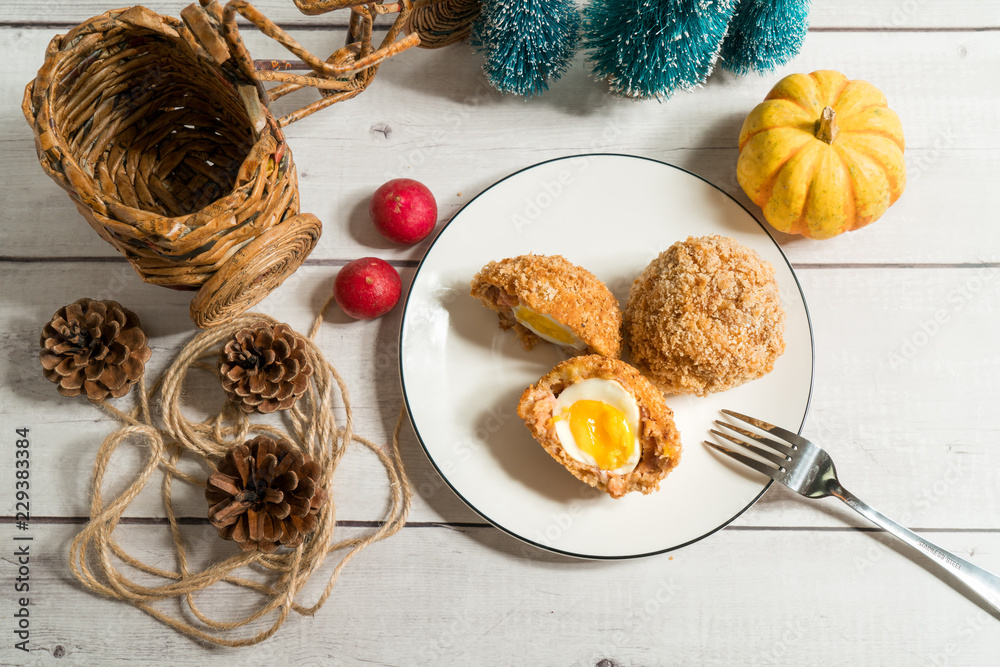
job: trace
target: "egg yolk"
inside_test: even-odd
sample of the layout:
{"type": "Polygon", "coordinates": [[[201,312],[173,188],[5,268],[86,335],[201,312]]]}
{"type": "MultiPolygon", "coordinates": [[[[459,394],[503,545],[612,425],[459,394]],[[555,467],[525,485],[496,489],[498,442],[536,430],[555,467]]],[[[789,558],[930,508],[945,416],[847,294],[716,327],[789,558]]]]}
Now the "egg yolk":
{"type": "Polygon", "coordinates": [[[518,306],[514,311],[516,319],[530,327],[539,334],[555,340],[565,345],[572,345],[576,342],[571,333],[564,328],[555,323],[543,315],[523,306],[518,306]]]}
{"type": "Polygon", "coordinates": [[[570,405],[568,418],[571,432],[579,448],[593,457],[601,470],[615,470],[627,464],[633,449],[635,441],[629,425],[623,413],[617,409],[601,401],[587,400],[579,400],[570,405]]]}

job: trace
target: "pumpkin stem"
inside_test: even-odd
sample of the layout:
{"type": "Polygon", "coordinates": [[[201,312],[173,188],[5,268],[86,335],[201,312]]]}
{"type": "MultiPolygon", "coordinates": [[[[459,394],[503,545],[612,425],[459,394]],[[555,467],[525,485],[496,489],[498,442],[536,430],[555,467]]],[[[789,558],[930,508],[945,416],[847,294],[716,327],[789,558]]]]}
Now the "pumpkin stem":
{"type": "Polygon", "coordinates": [[[836,115],[834,109],[828,106],[824,108],[821,115],[816,124],[816,137],[822,141],[832,145],[839,131],[836,121],[836,115]]]}

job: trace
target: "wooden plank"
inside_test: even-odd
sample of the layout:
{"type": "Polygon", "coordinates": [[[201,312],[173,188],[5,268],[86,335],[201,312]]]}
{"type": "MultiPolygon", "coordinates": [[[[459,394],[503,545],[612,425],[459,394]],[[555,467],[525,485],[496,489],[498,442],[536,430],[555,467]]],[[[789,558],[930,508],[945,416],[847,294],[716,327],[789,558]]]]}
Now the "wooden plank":
{"type": "MultiPolygon", "coordinates": [[[[7,364],[7,380],[0,389],[0,414],[10,429],[28,427],[32,435],[32,477],[41,488],[61,488],[66,492],[36,497],[32,512],[39,516],[87,515],[92,462],[101,440],[115,428],[112,419],[83,399],[64,399],[41,375],[37,360],[38,331],[56,309],[84,294],[118,300],[137,311],[150,338],[153,354],[146,377],[156,378],[195,332],[187,314],[190,293],[166,290],[137,282],[128,265],[83,263],[66,265],[0,264],[4,283],[25,280],[26,291],[0,304],[4,322],[0,342],[7,364]],[[52,281],[53,271],[64,272],[70,284],[60,286],[52,281]]],[[[348,384],[357,433],[387,444],[401,408],[396,349],[401,308],[378,321],[358,322],[349,319],[334,306],[318,340],[348,384]]],[[[354,444],[339,472],[336,499],[341,519],[380,519],[388,494],[384,471],[371,454],[354,444]]],[[[299,272],[261,305],[259,311],[272,314],[304,333],[331,289],[336,268],[310,267],[299,272]]],[[[443,486],[419,449],[410,428],[406,428],[406,459],[418,472],[415,487],[439,491],[443,486]]],[[[115,481],[133,473],[144,460],[142,447],[124,447],[116,457],[106,494],[123,487],[115,481]]],[[[151,484],[128,512],[133,516],[163,516],[158,483],[151,484]]],[[[184,516],[204,516],[203,492],[182,485],[177,489],[178,511],[184,516]]],[[[434,504],[454,521],[475,521],[475,515],[450,493],[441,493],[434,504]]],[[[190,390],[212,407],[225,400],[218,386],[192,373],[190,390]]],[[[4,514],[14,515],[13,494],[0,503],[4,514]]],[[[344,423],[344,410],[338,400],[335,413],[340,424],[344,423]]],[[[185,403],[192,417],[198,414],[195,400],[185,403]]],[[[412,275],[412,269],[402,271],[407,285],[412,275]]]]}
{"type": "Polygon", "coordinates": [[[1000,26],[1000,8],[989,3],[951,3],[946,0],[877,0],[870,2],[851,0],[840,2],[833,0],[823,0],[811,4],[810,20],[812,29],[827,30],[840,30],[858,28],[882,30],[954,29],[995,27],[1000,26]]]}
{"type": "MultiPolygon", "coordinates": [[[[273,638],[251,649],[254,663],[308,664],[643,665],[694,664],[714,666],[815,663],[818,637],[823,637],[824,662],[835,665],[882,664],[992,664],[1000,647],[996,621],[956,590],[872,534],[848,531],[724,531],[701,543],[671,554],[635,561],[604,563],[574,561],[527,550],[494,529],[410,528],[360,554],[344,572],[327,604],[312,619],[293,615],[273,638]]],[[[67,570],[66,547],[77,527],[49,525],[32,527],[29,654],[15,650],[11,640],[0,647],[0,662],[40,666],[58,656],[73,664],[125,665],[140,662],[183,664],[232,664],[237,653],[192,642],[127,604],[98,597],[81,590],[67,570]]],[[[129,526],[119,531],[123,546],[148,563],[175,566],[165,527],[129,526]]],[[[936,533],[940,545],[966,555],[983,567],[1000,570],[1000,535],[993,533],[936,533]]],[[[231,553],[209,528],[183,528],[194,568],[231,553]]],[[[212,589],[196,597],[199,608],[217,618],[233,618],[248,607],[249,600],[232,589],[212,589]]],[[[18,608],[12,586],[6,586],[3,599],[10,614],[18,608]]],[[[318,577],[308,585],[302,599],[313,601],[321,587],[318,577]]],[[[7,614],[8,634],[16,623],[7,614]]]]}
{"type": "MultiPolygon", "coordinates": [[[[884,30],[935,28],[967,28],[1000,27],[1000,11],[991,3],[972,0],[958,0],[951,2],[944,0],[842,0],[816,0],[811,3],[810,24],[813,29],[845,29],[864,28],[884,30]]],[[[12,24],[33,23],[75,23],[105,11],[113,6],[101,0],[75,0],[71,2],[40,2],[24,3],[17,0],[0,0],[0,15],[3,23],[12,24]]],[[[286,26],[342,25],[346,23],[346,12],[341,11],[319,16],[305,16],[298,11],[290,0],[257,0],[253,4],[272,20],[286,26]]],[[[176,16],[190,0],[147,0],[142,3],[155,11],[176,16]]]]}
{"type": "MultiPolygon", "coordinates": [[[[185,294],[142,285],[124,262],[88,228],[64,195],[41,172],[17,105],[50,36],[113,5],[97,0],[0,1],[0,48],[8,57],[0,78],[6,128],[0,153],[0,206],[6,221],[0,236],[0,425],[0,453],[11,466],[13,428],[31,425],[33,522],[28,532],[15,529],[13,483],[0,484],[0,512],[8,539],[5,603],[8,639],[16,628],[18,545],[30,544],[30,653],[0,645],[0,664],[214,664],[231,664],[245,655],[263,664],[555,664],[580,666],[813,664],[821,637],[823,660],[835,664],[994,664],[1000,645],[993,618],[894,544],[833,499],[809,502],[777,486],[730,528],[669,555],[613,564],[572,561],[534,550],[485,524],[458,500],[427,462],[410,429],[404,429],[404,460],[417,492],[409,524],[397,536],[364,552],[347,568],[330,601],[314,618],[292,617],[273,639],[239,654],[190,641],[130,606],[84,592],[66,564],[68,545],[82,524],[93,455],[112,422],[84,401],[61,400],[38,372],[35,347],[40,326],[56,308],[84,294],[116,298],[138,311],[154,336],[153,374],[192,336],[185,294]]],[[[497,96],[481,81],[480,62],[464,45],[436,52],[414,51],[391,60],[365,95],[288,128],[300,174],[303,207],[322,216],[326,231],[311,261],[260,308],[304,331],[343,262],[365,254],[394,260],[407,283],[428,242],[402,250],[383,241],[368,228],[364,208],[369,192],[385,179],[403,174],[424,180],[437,192],[444,221],[477,192],[508,173],[539,160],[592,150],[637,153],[690,168],[746,202],[734,179],[736,133],[745,115],[782,73],[832,67],[879,85],[902,117],[907,136],[908,191],[884,220],[866,230],[824,243],[777,237],[798,270],[811,312],[816,339],[816,385],[805,433],[832,452],[846,486],[880,510],[922,531],[941,546],[999,574],[1000,455],[993,441],[1000,377],[996,343],[1000,234],[995,228],[1000,140],[982,128],[998,126],[1000,6],[973,0],[814,0],[804,52],[779,73],[741,78],[718,72],[701,90],[663,103],[631,104],[610,98],[579,61],[547,96],[527,103],[497,96]]],[[[359,433],[386,442],[401,400],[395,366],[399,310],[376,322],[352,323],[334,313],[319,341],[349,382],[359,433]]],[[[341,537],[368,532],[384,511],[386,485],[373,457],[358,448],[346,454],[335,489],[341,537]]],[[[148,563],[174,565],[155,487],[138,497],[116,537],[148,563]]],[[[322,55],[342,44],[346,11],[322,18],[299,16],[289,0],[257,0],[258,8],[294,29],[295,37],[322,55]]],[[[195,567],[232,552],[207,525],[184,526],[195,567]]],[[[214,589],[198,597],[200,608],[229,615],[246,611],[249,598],[214,589]]],[[[119,489],[143,453],[136,447],[114,461],[110,490],[119,489]]],[[[182,516],[205,516],[200,493],[176,489],[182,516]]],[[[283,51],[248,30],[247,41],[256,57],[284,57],[283,51]]],[[[222,399],[212,382],[193,382],[192,395],[212,406],[222,399]]],[[[144,4],[175,16],[190,0],[150,0],[144,4]]],[[[316,579],[304,595],[311,602],[322,584],[316,579]]]]}
{"type": "MultiPolygon", "coordinates": [[[[888,515],[920,528],[993,528],[999,507],[995,491],[1000,485],[1000,451],[994,445],[993,407],[1000,396],[1000,357],[995,344],[996,303],[1000,303],[1000,269],[907,269],[849,268],[799,270],[815,330],[816,368],[814,395],[805,434],[830,449],[848,487],[888,515]]],[[[53,516],[86,516],[90,467],[99,442],[113,428],[110,420],[83,400],[63,400],[40,374],[35,355],[39,328],[58,307],[84,294],[116,298],[137,311],[151,334],[154,350],[151,378],[192,335],[187,316],[188,295],[125,280],[119,284],[105,263],[15,264],[0,264],[0,278],[4,284],[22,283],[23,289],[6,291],[0,298],[0,341],[8,367],[0,394],[0,413],[8,429],[29,425],[34,435],[33,476],[43,488],[62,489],[37,500],[34,514],[53,516]]],[[[359,434],[387,443],[401,403],[395,352],[400,309],[375,322],[348,322],[334,310],[318,341],[348,382],[359,434]]],[[[867,525],[834,500],[808,502],[776,487],[738,523],[747,526],[824,526],[867,525]]],[[[403,443],[407,468],[417,492],[411,521],[479,522],[433,471],[408,428],[403,443]]],[[[349,520],[378,520],[384,508],[385,478],[371,456],[360,450],[348,454],[337,487],[338,517],[349,520]]],[[[261,304],[261,309],[303,331],[328,291],[336,268],[310,266],[261,304]]],[[[134,502],[131,516],[162,516],[156,486],[134,502]]],[[[204,503],[198,491],[179,495],[179,511],[185,516],[204,516],[204,503]]],[[[126,451],[115,469],[123,476],[140,464],[138,451],[126,451]]],[[[12,486],[0,485],[0,509],[11,516],[14,504],[12,486]]],[[[221,392],[208,386],[209,405],[221,400],[221,392]]],[[[685,433],[687,447],[697,447],[702,437],[685,433]]]]}
{"type": "MultiPolygon", "coordinates": [[[[611,98],[578,66],[537,102],[502,98],[483,82],[478,59],[460,47],[436,51],[415,50],[386,63],[369,90],[360,96],[287,128],[298,167],[303,209],[320,215],[326,231],[312,257],[342,259],[372,254],[395,259],[418,260],[430,241],[404,249],[377,236],[367,220],[366,203],[375,187],[390,177],[407,176],[425,181],[437,195],[442,223],[480,190],[513,171],[545,159],[591,151],[632,153],[664,160],[698,173],[749,204],[735,180],[736,137],[745,114],[763,97],[774,78],[736,77],[721,72],[695,94],[680,94],[665,104],[632,104],[611,98]]],[[[874,39],[854,34],[818,33],[809,36],[804,53],[781,73],[827,67],[834,63],[853,76],[868,78],[883,87],[906,126],[910,175],[908,190],[884,220],[861,232],[825,243],[781,239],[794,262],[975,262],[984,260],[984,249],[1000,246],[1000,227],[976,223],[990,219],[1000,200],[992,178],[1000,166],[999,139],[981,128],[1000,125],[1000,82],[993,74],[1000,63],[1000,43],[989,33],[944,33],[927,34],[893,33],[874,39]],[[940,233],[943,220],[962,220],[963,233],[940,233]],[[975,113],[970,113],[968,90],[976,90],[975,113]]],[[[39,257],[116,256],[116,251],[96,236],[57,186],[41,173],[30,134],[16,104],[0,109],[0,121],[13,128],[0,153],[0,176],[8,186],[0,194],[0,206],[10,221],[0,255],[39,257]]],[[[0,31],[0,48],[18,55],[0,75],[3,97],[17,100],[39,64],[51,30],[0,31]]],[[[325,54],[343,38],[339,32],[303,31],[295,34],[307,46],[325,54]]],[[[280,50],[251,35],[250,48],[263,56],[280,56],[280,50]]],[[[296,104],[313,99],[313,92],[299,95],[296,104]]],[[[278,107],[279,112],[293,108],[292,101],[278,107]]]]}

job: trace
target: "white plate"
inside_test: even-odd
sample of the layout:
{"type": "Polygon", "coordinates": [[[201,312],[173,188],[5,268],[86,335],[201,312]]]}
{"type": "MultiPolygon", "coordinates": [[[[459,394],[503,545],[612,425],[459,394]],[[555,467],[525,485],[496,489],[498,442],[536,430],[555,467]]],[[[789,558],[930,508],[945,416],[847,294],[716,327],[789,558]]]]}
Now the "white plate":
{"type": "Polygon", "coordinates": [[[722,407],[743,412],[786,427],[801,429],[811,394],[813,355],[811,328],[801,289],[782,251],[754,217],[729,195],[689,172],[654,160],[623,155],[599,154],[556,159],[521,170],[488,188],[459,211],[437,237],[417,270],[404,310],[400,341],[401,382],[411,421],[427,456],[451,488],[474,510],[497,527],[522,540],[551,551],[586,558],[617,559],[661,553],[697,541],[731,522],[760,497],[770,481],[702,445],[722,407]],[[631,494],[618,501],[577,481],[536,443],[515,412],[520,393],[565,357],[555,346],[543,344],[526,353],[511,333],[499,330],[496,315],[469,295],[469,281],[487,262],[526,253],[559,254],[594,273],[608,285],[624,307],[629,284],[656,255],[678,240],[710,234],[731,236],[774,264],[787,317],[786,349],[769,375],[730,391],[705,397],[669,396],[667,402],[674,411],[683,446],[682,461],[653,495],[631,494]]]}

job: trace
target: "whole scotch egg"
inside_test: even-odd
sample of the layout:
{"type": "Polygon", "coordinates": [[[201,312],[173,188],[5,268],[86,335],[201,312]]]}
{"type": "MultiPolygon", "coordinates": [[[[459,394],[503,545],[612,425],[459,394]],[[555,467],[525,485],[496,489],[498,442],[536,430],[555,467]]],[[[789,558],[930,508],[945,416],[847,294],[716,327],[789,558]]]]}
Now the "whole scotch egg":
{"type": "Polygon", "coordinates": [[[551,456],[578,479],[616,498],[635,491],[648,494],[658,490],[660,483],[680,461],[681,443],[670,408],[666,405],[662,393],[634,368],[622,361],[597,355],[573,357],[559,364],[523,392],[518,407],[518,413],[534,437],[551,456]]]}
{"type": "Polygon", "coordinates": [[[588,271],[557,255],[550,256],[529,254],[488,263],[470,282],[471,295],[498,314],[500,329],[512,329],[525,349],[531,350],[539,339],[561,346],[572,354],[592,353],[615,358],[620,353],[622,313],[617,300],[605,284],[588,271]]]}
{"type": "Polygon", "coordinates": [[[629,344],[632,363],[665,393],[705,395],[730,389],[768,374],[784,350],[785,315],[773,266],[754,251],[731,238],[715,235],[675,243],[650,263],[631,286],[624,315],[624,332],[629,344]]]}

